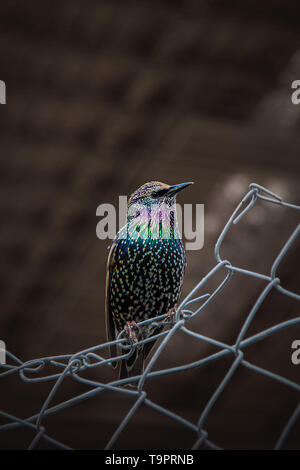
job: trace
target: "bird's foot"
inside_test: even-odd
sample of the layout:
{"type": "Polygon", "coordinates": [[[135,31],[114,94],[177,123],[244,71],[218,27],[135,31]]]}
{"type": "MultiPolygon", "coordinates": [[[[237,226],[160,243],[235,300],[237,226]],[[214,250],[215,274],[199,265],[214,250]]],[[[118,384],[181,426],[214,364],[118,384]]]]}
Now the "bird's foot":
{"type": "Polygon", "coordinates": [[[176,313],[176,306],[172,307],[167,313],[167,317],[163,320],[167,322],[171,322],[175,321],[176,313]]]}
{"type": "Polygon", "coordinates": [[[132,327],[139,328],[139,325],[134,321],[129,321],[125,324],[124,328],[126,335],[129,339],[132,342],[137,343],[138,341],[136,334],[136,333],[132,328],[132,327]]]}
{"type": "MultiPolygon", "coordinates": [[[[166,322],[175,322],[176,318],[177,307],[175,306],[174,305],[167,313],[167,317],[165,317],[163,321],[166,322]]],[[[183,318],[183,315],[181,311],[180,314],[180,318],[183,318]]]]}

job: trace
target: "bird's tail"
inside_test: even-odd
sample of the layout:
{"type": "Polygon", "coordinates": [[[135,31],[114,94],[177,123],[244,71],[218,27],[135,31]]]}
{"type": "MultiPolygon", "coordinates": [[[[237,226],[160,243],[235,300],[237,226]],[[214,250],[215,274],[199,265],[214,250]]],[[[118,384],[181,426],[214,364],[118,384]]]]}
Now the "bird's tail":
{"type": "Polygon", "coordinates": [[[143,347],[141,348],[135,348],[132,355],[127,359],[123,359],[121,362],[120,371],[120,379],[124,379],[129,377],[133,377],[142,374],[144,369],[144,361],[145,357],[144,353],[144,349],[143,347]]]}

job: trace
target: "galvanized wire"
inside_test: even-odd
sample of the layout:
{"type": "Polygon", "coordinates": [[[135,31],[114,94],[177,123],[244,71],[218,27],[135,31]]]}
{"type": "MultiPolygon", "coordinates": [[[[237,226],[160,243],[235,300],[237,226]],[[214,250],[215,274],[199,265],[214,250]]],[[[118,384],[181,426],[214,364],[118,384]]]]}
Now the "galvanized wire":
{"type": "MultiPolygon", "coordinates": [[[[38,413],[25,419],[0,411],[0,415],[8,421],[0,427],[2,432],[23,426],[35,430],[35,435],[27,449],[33,449],[44,439],[58,448],[71,449],[70,447],[48,435],[44,423],[44,418],[49,415],[58,413],[63,410],[95,396],[106,390],[113,391],[136,398],[135,402],[106,445],[106,449],[112,448],[138,409],[143,405],[149,407],[181,424],[194,432],[195,437],[192,449],[206,448],[221,449],[218,445],[208,440],[208,433],[204,428],[207,417],[225,388],[238,368],[245,367],[298,391],[300,398],[300,385],[284,377],[244,360],[244,349],[284,329],[300,324],[300,316],[280,323],[249,337],[245,336],[258,310],[271,291],[275,289],[285,295],[299,301],[300,295],[284,288],[281,284],[277,272],[280,263],[300,233],[299,223],[272,264],[269,275],[233,266],[229,260],[223,260],[220,253],[221,246],[232,225],[237,223],[255,204],[258,199],[294,210],[300,210],[300,206],[285,202],[276,194],[257,184],[250,184],[249,191],[240,202],[227,222],[218,239],[215,248],[216,265],[195,287],[178,306],[174,322],[163,322],[171,326],[169,330],[161,332],[150,339],[163,338],[146,367],[142,375],[106,383],[88,379],[82,376],[82,372],[92,368],[111,367],[113,362],[130,356],[136,344],[129,344],[122,331],[117,340],[88,348],[77,353],[45,357],[24,362],[9,352],[6,352],[9,363],[0,365],[0,379],[17,373],[23,382],[53,382],[51,389],[38,413]],[[153,377],[162,376],[205,366],[229,355],[233,356],[233,362],[223,379],[208,401],[197,422],[193,423],[150,400],[144,388],[145,382],[153,377]],[[263,280],[266,284],[253,306],[242,326],[234,344],[230,345],[198,333],[188,328],[189,321],[200,314],[208,305],[212,303],[221,290],[225,288],[234,272],[263,280]],[[219,351],[194,362],[175,367],[153,371],[153,367],[164,349],[179,331],[187,335],[216,346],[219,351]],[[51,407],[51,402],[67,376],[92,388],[88,391],[51,407]],[[221,270],[225,270],[225,277],[213,291],[199,296],[198,292],[221,270]],[[102,349],[107,353],[111,344],[117,344],[121,350],[120,356],[113,358],[105,358],[101,355],[102,349]],[[40,375],[46,365],[54,366],[58,372],[50,375],[40,375]],[[128,388],[123,385],[136,383],[136,388],[128,388]],[[202,301],[201,306],[191,310],[192,306],[202,301]]],[[[299,403],[279,436],[274,448],[280,449],[300,415],[300,400],[299,403]]],[[[144,321],[139,324],[160,322],[168,315],[162,315],[153,319],[144,321]]]]}

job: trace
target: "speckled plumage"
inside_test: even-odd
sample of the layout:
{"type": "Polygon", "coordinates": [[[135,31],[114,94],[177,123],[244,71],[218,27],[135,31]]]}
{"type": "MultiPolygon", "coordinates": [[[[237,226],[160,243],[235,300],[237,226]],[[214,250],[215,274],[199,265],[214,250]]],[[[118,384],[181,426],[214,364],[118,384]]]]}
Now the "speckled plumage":
{"type": "MultiPolygon", "coordinates": [[[[111,246],[108,262],[106,297],[107,332],[108,340],[113,340],[128,322],[140,322],[166,313],[175,306],[178,300],[182,286],[186,260],[184,249],[177,226],[176,211],[175,205],[177,192],[189,184],[171,186],[158,182],[151,182],[145,184],[134,193],[129,200],[127,223],[115,238],[111,246]]],[[[153,345],[152,341],[143,346],[137,344],[135,353],[130,359],[122,361],[120,376],[123,378],[141,373],[144,360],[153,345]]],[[[135,329],[135,336],[138,341],[149,337],[161,331],[162,327],[156,327],[148,324],[135,329]]],[[[112,355],[116,356],[116,348],[112,348],[112,355]]]]}

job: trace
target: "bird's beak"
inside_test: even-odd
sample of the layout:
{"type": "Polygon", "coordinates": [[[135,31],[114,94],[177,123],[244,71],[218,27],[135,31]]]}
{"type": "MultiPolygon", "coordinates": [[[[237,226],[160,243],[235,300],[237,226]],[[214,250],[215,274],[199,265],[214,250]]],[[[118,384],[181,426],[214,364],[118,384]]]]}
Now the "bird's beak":
{"type": "Polygon", "coordinates": [[[182,183],[175,185],[170,186],[170,187],[167,193],[168,195],[173,196],[185,188],[193,184],[193,182],[184,182],[186,183],[182,183]]]}

